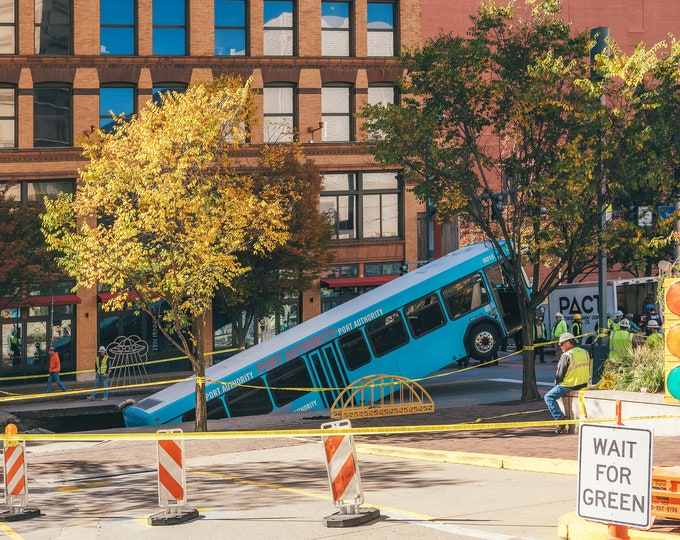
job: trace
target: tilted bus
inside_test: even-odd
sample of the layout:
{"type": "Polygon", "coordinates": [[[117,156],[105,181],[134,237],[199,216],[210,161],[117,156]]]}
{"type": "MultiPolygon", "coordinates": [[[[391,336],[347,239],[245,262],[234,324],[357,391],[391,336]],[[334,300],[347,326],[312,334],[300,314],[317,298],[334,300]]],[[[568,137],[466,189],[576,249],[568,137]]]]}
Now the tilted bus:
{"type": "MultiPolygon", "coordinates": [[[[462,248],[391,281],[216,364],[206,370],[207,419],[212,419],[329,408],[342,389],[362,377],[378,374],[401,376],[412,379],[420,378],[459,360],[470,357],[485,362],[495,357],[502,339],[519,329],[521,325],[516,291],[510,288],[497,253],[491,244],[479,243],[462,248]]],[[[195,379],[191,377],[143,399],[123,411],[126,426],[153,425],[195,420],[195,379]]]]}

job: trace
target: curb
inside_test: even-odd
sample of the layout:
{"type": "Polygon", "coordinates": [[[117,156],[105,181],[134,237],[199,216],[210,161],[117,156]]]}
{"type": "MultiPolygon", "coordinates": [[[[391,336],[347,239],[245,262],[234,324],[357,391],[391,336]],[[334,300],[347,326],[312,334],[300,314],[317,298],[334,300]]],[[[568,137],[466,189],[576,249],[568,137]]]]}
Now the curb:
{"type": "Polygon", "coordinates": [[[484,467],[520,471],[578,476],[578,462],[573,460],[525,457],[489,454],[481,454],[465,452],[432,450],[369,444],[356,444],[356,449],[360,453],[413,459],[484,467]]]}
{"type": "MultiPolygon", "coordinates": [[[[369,444],[356,444],[356,451],[363,454],[384,456],[435,462],[442,462],[455,464],[529,472],[578,476],[578,461],[559,459],[535,458],[450,451],[443,451],[369,444]]],[[[576,511],[560,516],[558,523],[558,538],[565,540],[601,540],[608,537],[608,525],[600,523],[588,521],[577,516],[576,511]]],[[[653,532],[629,528],[628,532],[629,540],[678,540],[678,533],[653,532]]]]}
{"type": "MultiPolygon", "coordinates": [[[[578,517],[576,512],[571,512],[560,517],[558,524],[558,538],[563,539],[586,540],[601,540],[608,537],[608,527],[606,524],[588,521],[578,517]]],[[[678,533],[654,531],[648,531],[630,528],[628,530],[629,540],[677,540],[679,537],[678,533]]]]}

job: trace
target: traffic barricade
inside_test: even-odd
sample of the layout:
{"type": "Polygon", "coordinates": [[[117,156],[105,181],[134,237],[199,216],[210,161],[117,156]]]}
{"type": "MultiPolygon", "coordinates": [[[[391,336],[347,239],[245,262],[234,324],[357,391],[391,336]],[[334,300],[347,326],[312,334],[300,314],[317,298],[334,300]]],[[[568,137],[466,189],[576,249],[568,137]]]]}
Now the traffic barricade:
{"type": "MultiPolygon", "coordinates": [[[[334,505],[340,511],[324,518],[323,522],[326,527],[345,527],[363,524],[378,518],[380,514],[379,509],[369,508],[360,508],[364,501],[353,438],[351,434],[322,435],[328,475],[334,505]]],[[[320,425],[322,430],[346,429],[352,428],[349,420],[341,420],[320,425]]]]}
{"type": "MultiPolygon", "coordinates": [[[[14,441],[9,439],[4,442],[4,481],[5,503],[9,510],[0,513],[0,521],[17,521],[39,516],[42,512],[37,508],[28,508],[28,485],[27,470],[25,458],[25,441],[14,441]]],[[[19,433],[15,424],[6,424],[5,435],[14,435],[19,433]]]]}
{"type": "Polygon", "coordinates": [[[680,466],[656,466],[652,468],[652,501],[651,512],[653,516],[663,517],[680,520],[680,466]]]}
{"type": "MultiPolygon", "coordinates": [[[[186,499],[186,477],[184,455],[183,440],[170,438],[157,440],[158,486],[159,505],[164,509],[161,513],[155,514],[148,518],[148,523],[154,526],[179,524],[198,517],[198,509],[185,509],[186,499]]],[[[157,433],[182,433],[182,429],[158,430],[157,433]]]]}

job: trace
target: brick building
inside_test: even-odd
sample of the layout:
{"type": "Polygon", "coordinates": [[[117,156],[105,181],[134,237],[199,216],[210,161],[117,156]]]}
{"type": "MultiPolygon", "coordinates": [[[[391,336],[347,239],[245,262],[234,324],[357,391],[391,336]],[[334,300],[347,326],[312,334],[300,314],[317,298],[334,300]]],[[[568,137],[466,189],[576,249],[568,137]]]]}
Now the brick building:
{"type": "MultiPolygon", "coordinates": [[[[319,207],[335,212],[334,264],[315,289],[308,291],[283,315],[262,321],[254,331],[254,340],[285,328],[398,275],[403,262],[414,265],[457,247],[454,227],[434,227],[426,207],[409,192],[396,171],[379,169],[362,147],[361,127],[353,115],[366,103],[399,101],[393,82],[402,72],[394,56],[442,30],[464,33],[479,0],[83,0],[7,0],[0,3],[0,182],[16,182],[9,194],[26,206],[63,191],[76,191],[79,170],[85,166],[76,138],[94,126],[105,128],[111,123],[110,112],[134,114],[158,93],[226,73],[252,77],[263,121],[252,129],[250,146],[240,153],[245,158],[265,143],[286,139],[286,127],[296,129],[307,155],[322,169],[325,188],[319,207]]],[[[70,291],[72,283],[27,284],[20,298],[4,298],[0,307],[0,376],[45,373],[45,349],[52,341],[62,353],[63,371],[90,370],[97,347],[120,335],[138,335],[149,343],[151,359],[176,355],[149,320],[132,312],[104,313],[98,307],[105,294],[96,290],[70,291]]],[[[614,37],[628,50],[640,41],[655,42],[680,24],[680,5],[674,0],[626,0],[622,10],[620,0],[601,1],[565,0],[565,17],[575,21],[575,27],[610,26],[614,37]]],[[[212,321],[208,350],[229,347],[231,338],[228,321],[212,321]]]]}

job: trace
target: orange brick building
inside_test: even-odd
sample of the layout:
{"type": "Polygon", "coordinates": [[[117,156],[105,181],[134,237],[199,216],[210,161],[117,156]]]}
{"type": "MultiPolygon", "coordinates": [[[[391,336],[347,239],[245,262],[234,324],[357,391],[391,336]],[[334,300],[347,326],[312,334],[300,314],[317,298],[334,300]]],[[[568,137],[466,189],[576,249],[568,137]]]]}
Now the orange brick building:
{"type": "MultiPolygon", "coordinates": [[[[252,129],[250,146],[240,153],[245,158],[265,143],[288,140],[291,128],[298,132],[306,153],[322,170],[325,188],[319,206],[335,215],[334,265],[313,290],[308,291],[284,314],[263,320],[253,331],[253,341],[281,330],[398,275],[403,262],[411,266],[457,247],[457,234],[453,226],[434,227],[425,205],[416,200],[395,170],[379,170],[363,146],[361,127],[353,115],[366,103],[399,102],[393,81],[403,72],[395,59],[405,47],[417,46],[440,30],[464,33],[479,0],[85,0],[10,0],[0,3],[0,182],[15,182],[9,195],[27,206],[59,192],[77,190],[78,170],[86,166],[77,146],[77,137],[95,126],[110,127],[110,112],[134,114],[160,92],[228,73],[252,78],[263,120],[252,129]]],[[[73,283],[28,284],[20,296],[0,300],[0,376],[46,373],[45,349],[52,342],[61,351],[64,371],[91,370],[97,347],[121,335],[138,335],[149,343],[151,359],[176,355],[149,319],[131,312],[104,313],[98,307],[105,294],[94,290],[69,291],[73,283]]],[[[675,0],[624,0],[604,0],[598,3],[572,0],[565,2],[565,17],[574,21],[576,29],[610,25],[614,37],[628,50],[642,39],[652,44],[679,26],[680,6],[675,0]]],[[[227,348],[231,342],[229,322],[213,320],[207,349],[227,348]]]]}

